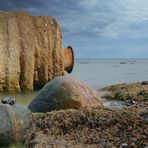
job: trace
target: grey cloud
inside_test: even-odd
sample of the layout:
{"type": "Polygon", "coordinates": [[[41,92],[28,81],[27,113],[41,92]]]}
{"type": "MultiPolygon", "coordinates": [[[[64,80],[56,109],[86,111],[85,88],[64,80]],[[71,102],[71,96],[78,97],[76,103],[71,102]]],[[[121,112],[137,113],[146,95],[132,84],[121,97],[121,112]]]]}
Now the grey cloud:
{"type": "MultiPolygon", "coordinates": [[[[0,0],[0,10],[18,10],[16,11],[24,10],[28,11],[34,15],[52,15],[57,19],[60,24],[62,29],[63,37],[64,44],[71,43],[77,48],[76,53],[80,53],[84,48],[89,50],[89,44],[93,45],[93,49],[96,53],[104,48],[105,54],[111,48],[119,48],[126,38],[130,40],[138,40],[142,38],[147,39],[148,29],[148,1],[146,0],[0,0]],[[112,44],[112,39],[113,40],[121,41],[121,44],[116,44],[118,43],[112,44]],[[111,44],[114,47],[109,47],[105,44],[111,44]],[[97,45],[101,43],[101,46],[97,45]],[[111,42],[108,42],[109,39],[111,42]],[[101,40],[104,39],[104,41],[101,40]]],[[[133,46],[134,42],[127,46],[133,46]]],[[[128,50],[130,48],[124,47],[128,50]]]]}
{"type": "Polygon", "coordinates": [[[111,10],[112,10],[112,7],[108,6],[108,3],[100,0],[91,0],[91,2],[87,0],[49,0],[25,0],[27,1],[21,0],[4,0],[0,6],[1,11],[2,10],[17,10],[17,11],[21,10],[25,10],[30,12],[35,15],[51,15],[55,17],[60,23],[62,27],[62,30],[66,30],[68,31],[63,33],[66,35],[71,35],[76,34],[84,36],[86,34],[88,34],[93,37],[100,36],[100,34],[105,27],[106,26],[115,19],[113,14],[114,10],[111,15],[109,15],[111,10]]]}
{"type": "Polygon", "coordinates": [[[27,9],[31,7],[40,7],[45,6],[44,3],[43,3],[39,0],[24,0],[26,1],[22,0],[0,0],[0,9],[3,10],[16,10],[27,9]]]}
{"type": "MultiPolygon", "coordinates": [[[[25,10],[30,12],[35,15],[51,15],[55,17],[60,23],[62,27],[62,29],[67,36],[70,35],[76,34],[84,36],[85,34],[89,34],[90,36],[94,37],[98,36],[99,38],[102,34],[103,37],[116,37],[125,32],[122,30],[127,29],[127,30],[135,23],[142,23],[148,21],[148,1],[142,0],[117,0],[80,0],[24,0],[0,0],[1,2],[0,9],[3,10],[25,10]]],[[[132,34],[131,30],[130,33],[132,34]]]]}

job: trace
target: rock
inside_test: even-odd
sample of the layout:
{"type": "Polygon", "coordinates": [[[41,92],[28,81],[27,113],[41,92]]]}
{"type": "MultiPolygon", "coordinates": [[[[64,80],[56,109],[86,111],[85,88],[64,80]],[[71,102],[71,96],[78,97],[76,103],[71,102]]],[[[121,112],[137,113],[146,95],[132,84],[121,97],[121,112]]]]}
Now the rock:
{"type": "Polygon", "coordinates": [[[143,85],[148,85],[148,81],[144,81],[140,83],[143,85]]]}
{"type": "Polygon", "coordinates": [[[147,108],[140,111],[139,115],[145,119],[146,120],[148,120],[148,106],[147,108]]]}
{"type": "Polygon", "coordinates": [[[33,100],[30,104],[28,108],[33,112],[48,112],[54,110],[67,109],[71,109],[69,108],[75,109],[86,106],[90,106],[101,105],[101,100],[98,94],[95,90],[93,90],[86,85],[81,82],[76,80],[69,76],[61,76],[56,78],[50,82],[45,86],[41,90],[33,100]]]}
{"type": "Polygon", "coordinates": [[[64,75],[64,62],[62,46],[62,37],[59,25],[53,17],[49,16],[31,16],[30,14],[23,12],[0,12],[0,71],[0,91],[2,92],[6,91],[7,92],[26,92],[31,91],[34,89],[38,89],[42,88],[45,84],[54,78],[58,76],[64,75]]]}
{"type": "Polygon", "coordinates": [[[128,144],[126,143],[122,143],[120,146],[120,148],[127,148],[128,146],[128,144]]]}
{"type": "Polygon", "coordinates": [[[125,100],[125,105],[128,106],[130,106],[136,104],[136,101],[135,101],[131,99],[126,101],[125,100]]]}
{"type": "Polygon", "coordinates": [[[135,102],[147,101],[148,99],[148,85],[143,85],[140,83],[129,83],[131,84],[124,83],[120,83],[122,84],[118,84],[107,86],[99,90],[106,91],[106,93],[101,97],[111,100],[116,100],[125,101],[130,100],[127,103],[130,105],[137,103],[135,102]]]}
{"type": "Polygon", "coordinates": [[[2,103],[5,104],[14,105],[16,103],[16,99],[10,96],[8,97],[6,97],[1,100],[2,103]]]}
{"type": "Polygon", "coordinates": [[[126,61],[122,61],[122,62],[119,63],[121,64],[127,64],[127,62],[126,61]]]}
{"type": "Polygon", "coordinates": [[[29,126],[29,117],[30,111],[27,109],[21,106],[17,105],[13,105],[13,106],[6,104],[0,104],[0,146],[2,146],[2,147],[10,145],[12,143],[22,142],[21,141],[24,135],[26,130],[29,126]]]}

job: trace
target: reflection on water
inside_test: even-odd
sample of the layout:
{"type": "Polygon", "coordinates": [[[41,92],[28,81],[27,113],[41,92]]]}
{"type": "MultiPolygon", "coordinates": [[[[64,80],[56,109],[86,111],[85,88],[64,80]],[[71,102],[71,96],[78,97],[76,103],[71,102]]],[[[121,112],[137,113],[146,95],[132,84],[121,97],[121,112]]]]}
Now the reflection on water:
{"type": "Polygon", "coordinates": [[[33,98],[36,96],[37,92],[31,92],[33,93],[19,94],[2,94],[1,92],[0,96],[0,100],[1,100],[5,97],[7,96],[11,96],[15,98],[16,99],[16,103],[19,104],[23,105],[27,107],[33,98]]]}

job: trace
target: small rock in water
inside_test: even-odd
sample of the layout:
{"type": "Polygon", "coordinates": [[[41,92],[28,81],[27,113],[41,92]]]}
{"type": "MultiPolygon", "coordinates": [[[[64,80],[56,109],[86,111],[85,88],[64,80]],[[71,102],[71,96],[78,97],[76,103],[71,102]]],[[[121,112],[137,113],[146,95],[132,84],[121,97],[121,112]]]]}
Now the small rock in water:
{"type": "Polygon", "coordinates": [[[127,64],[127,62],[126,61],[122,61],[122,62],[119,63],[121,64],[127,64]]]}
{"type": "Polygon", "coordinates": [[[8,97],[6,97],[1,100],[2,103],[5,104],[14,105],[16,103],[16,99],[10,96],[8,97]]]}

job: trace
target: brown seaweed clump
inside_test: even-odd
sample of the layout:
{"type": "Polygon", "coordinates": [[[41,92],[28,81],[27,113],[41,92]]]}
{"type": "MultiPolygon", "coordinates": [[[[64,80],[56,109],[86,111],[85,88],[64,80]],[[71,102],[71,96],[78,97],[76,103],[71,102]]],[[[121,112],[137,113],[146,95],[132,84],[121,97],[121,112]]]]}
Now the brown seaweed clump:
{"type": "Polygon", "coordinates": [[[33,113],[30,118],[31,118],[31,127],[28,131],[24,139],[24,144],[31,148],[34,147],[34,148],[39,147],[56,147],[60,148],[65,147],[107,147],[120,147],[126,145],[129,147],[144,147],[148,146],[148,121],[143,118],[140,114],[143,110],[147,110],[148,102],[138,103],[137,104],[122,110],[116,109],[113,110],[111,109],[96,107],[76,109],[63,110],[59,111],[54,111],[46,113],[33,113]]]}
{"type": "Polygon", "coordinates": [[[148,85],[143,85],[143,83],[132,83],[130,84],[124,83],[120,84],[117,84],[108,86],[101,89],[102,92],[102,90],[104,91],[108,91],[101,97],[111,100],[120,100],[124,101],[132,99],[132,100],[140,102],[143,101],[147,101],[148,99],[148,85]]]}

